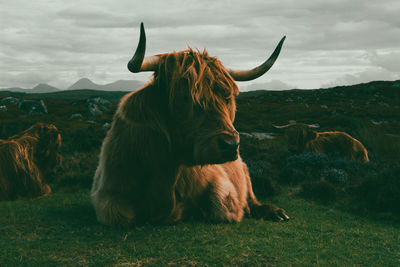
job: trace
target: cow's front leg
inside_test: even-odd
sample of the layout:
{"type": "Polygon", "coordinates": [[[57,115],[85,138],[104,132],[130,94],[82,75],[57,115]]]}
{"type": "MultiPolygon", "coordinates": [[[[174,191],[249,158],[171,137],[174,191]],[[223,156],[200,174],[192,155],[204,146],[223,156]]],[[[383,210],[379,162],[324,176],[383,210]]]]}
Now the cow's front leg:
{"type": "Polygon", "coordinates": [[[95,207],[96,213],[99,221],[106,225],[117,227],[126,227],[134,225],[135,221],[135,215],[132,206],[128,203],[120,198],[120,197],[109,194],[105,194],[101,192],[96,192],[92,194],[92,200],[95,207]]]}
{"type": "Polygon", "coordinates": [[[159,179],[156,181],[163,181],[162,183],[160,182],[155,186],[152,183],[153,188],[150,188],[148,192],[149,214],[149,221],[153,221],[155,223],[167,224],[179,221],[182,218],[183,204],[179,202],[177,202],[175,192],[175,181],[166,182],[164,177],[164,181],[159,179]]]}
{"type": "Polygon", "coordinates": [[[206,198],[207,198],[210,204],[210,210],[207,215],[208,219],[214,222],[239,222],[242,220],[244,213],[243,208],[240,204],[238,194],[234,186],[228,178],[224,177],[215,177],[212,183],[210,183],[208,191],[206,198]]]}
{"type": "Polygon", "coordinates": [[[277,221],[287,221],[289,220],[289,216],[287,216],[284,210],[271,203],[258,204],[258,203],[250,206],[250,215],[255,218],[262,218],[277,221]]]}

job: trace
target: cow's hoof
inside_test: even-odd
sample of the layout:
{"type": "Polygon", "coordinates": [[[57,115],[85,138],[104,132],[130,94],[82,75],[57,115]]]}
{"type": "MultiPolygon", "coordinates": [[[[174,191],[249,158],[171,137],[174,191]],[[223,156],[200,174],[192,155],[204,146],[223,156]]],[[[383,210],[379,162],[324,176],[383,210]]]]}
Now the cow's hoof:
{"type": "Polygon", "coordinates": [[[275,216],[278,221],[287,221],[291,218],[288,216],[287,216],[284,210],[280,208],[277,208],[279,209],[275,212],[274,213],[275,216]]]}
{"type": "Polygon", "coordinates": [[[255,206],[251,208],[251,212],[252,216],[258,218],[262,218],[277,221],[288,221],[290,218],[286,214],[284,210],[272,204],[267,203],[259,206],[255,206]]]}

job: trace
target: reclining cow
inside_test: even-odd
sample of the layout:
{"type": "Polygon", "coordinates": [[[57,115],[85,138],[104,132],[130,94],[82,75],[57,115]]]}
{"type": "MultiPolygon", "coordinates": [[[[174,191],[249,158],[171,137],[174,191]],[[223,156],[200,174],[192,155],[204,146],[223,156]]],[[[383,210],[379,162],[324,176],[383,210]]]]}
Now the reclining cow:
{"type": "Polygon", "coordinates": [[[37,123],[20,134],[13,136],[6,140],[0,140],[0,200],[14,200],[20,198],[30,198],[43,197],[51,193],[51,189],[46,181],[47,177],[60,161],[60,156],[58,152],[61,145],[61,136],[55,125],[48,125],[41,123],[37,123]]]}
{"type": "Polygon", "coordinates": [[[293,123],[281,126],[274,126],[275,128],[284,129],[288,138],[288,150],[295,153],[302,153],[306,151],[321,154],[333,154],[340,157],[365,162],[369,162],[368,152],[362,143],[345,132],[334,131],[324,132],[318,132],[314,130],[317,126],[300,123],[293,123]]]}
{"type": "Polygon", "coordinates": [[[260,204],[254,195],[246,164],[239,157],[239,135],[233,125],[236,110],[235,97],[240,93],[234,80],[246,81],[254,79],[262,75],[272,66],[279,54],[283,42],[283,38],[269,59],[260,66],[251,70],[233,70],[225,68],[218,59],[191,49],[184,51],[145,57],[145,36],[143,24],[137,50],[128,64],[128,68],[131,72],[154,71],[154,78],[140,90],[129,93],[122,98],[101,149],[99,164],[94,177],[91,196],[99,221],[105,224],[115,226],[129,226],[138,223],[168,223],[175,222],[192,215],[200,215],[205,219],[217,222],[240,222],[246,212],[249,216],[283,220],[289,219],[283,210],[272,204],[260,204]]]}

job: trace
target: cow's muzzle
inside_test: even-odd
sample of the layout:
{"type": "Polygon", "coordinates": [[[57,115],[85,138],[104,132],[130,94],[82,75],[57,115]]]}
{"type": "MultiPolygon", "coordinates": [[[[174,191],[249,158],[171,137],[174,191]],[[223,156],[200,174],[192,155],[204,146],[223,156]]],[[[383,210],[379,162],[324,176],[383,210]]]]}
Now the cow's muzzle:
{"type": "Polygon", "coordinates": [[[222,157],[221,161],[232,161],[237,159],[239,153],[239,149],[240,141],[239,137],[235,135],[235,136],[228,137],[224,136],[225,137],[220,137],[217,141],[218,149],[219,147],[221,157],[222,157]]]}
{"type": "Polygon", "coordinates": [[[224,155],[227,154],[232,154],[237,153],[238,148],[240,143],[234,140],[232,141],[226,140],[221,138],[221,139],[218,140],[218,144],[222,154],[224,155]]]}

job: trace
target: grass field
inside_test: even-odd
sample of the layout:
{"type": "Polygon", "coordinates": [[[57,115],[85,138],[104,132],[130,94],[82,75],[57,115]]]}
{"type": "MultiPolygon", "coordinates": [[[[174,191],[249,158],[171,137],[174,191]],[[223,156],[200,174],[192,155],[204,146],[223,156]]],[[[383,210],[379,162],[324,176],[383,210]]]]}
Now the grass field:
{"type": "Polygon", "coordinates": [[[44,94],[28,94],[0,92],[0,99],[7,96],[29,99],[43,99],[50,113],[42,115],[27,115],[18,110],[16,105],[7,105],[8,111],[0,114],[0,138],[6,138],[25,129],[36,122],[54,123],[61,131],[63,139],[63,168],[57,171],[50,183],[54,193],[43,199],[0,202],[0,266],[400,266],[400,82],[380,82],[321,90],[295,90],[280,92],[251,92],[239,96],[236,126],[240,132],[269,132],[276,138],[261,140],[244,136],[241,140],[241,154],[249,167],[255,191],[261,200],[268,200],[285,209],[291,219],[287,224],[248,218],[237,224],[212,224],[201,221],[191,221],[165,226],[145,225],[127,229],[112,229],[99,224],[90,201],[89,192],[100,146],[106,132],[103,124],[110,122],[119,99],[124,93],[85,90],[44,94]],[[346,131],[363,142],[369,152],[371,163],[364,164],[311,154],[293,155],[286,150],[286,138],[275,131],[272,125],[291,122],[318,123],[321,131],[328,130],[346,131]],[[98,116],[88,116],[87,111],[87,98],[102,97],[112,102],[109,112],[98,116]],[[82,113],[82,119],[72,119],[71,114],[82,113]]]}
{"type": "Polygon", "coordinates": [[[59,192],[40,200],[9,202],[0,203],[0,245],[1,249],[0,266],[138,266],[142,265],[159,266],[191,266],[198,265],[253,266],[257,265],[286,266],[347,266],[351,265],[368,266],[398,266],[400,262],[400,229],[398,224],[384,223],[344,212],[331,207],[322,206],[300,199],[287,190],[273,201],[286,209],[291,218],[287,224],[253,219],[246,219],[240,224],[210,224],[196,221],[164,226],[147,225],[125,230],[114,230],[98,224],[88,196],[88,190],[80,190],[76,192],[59,192]]]}

